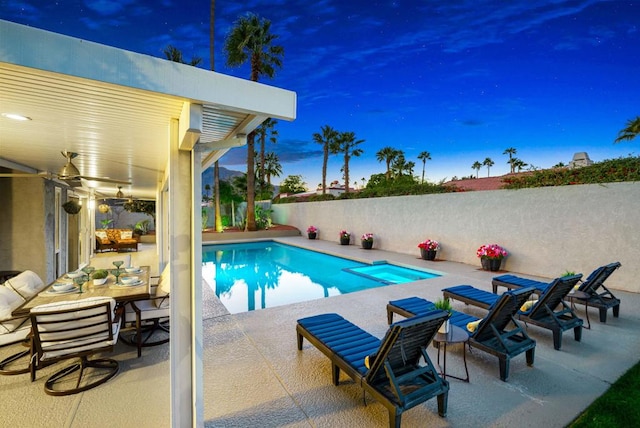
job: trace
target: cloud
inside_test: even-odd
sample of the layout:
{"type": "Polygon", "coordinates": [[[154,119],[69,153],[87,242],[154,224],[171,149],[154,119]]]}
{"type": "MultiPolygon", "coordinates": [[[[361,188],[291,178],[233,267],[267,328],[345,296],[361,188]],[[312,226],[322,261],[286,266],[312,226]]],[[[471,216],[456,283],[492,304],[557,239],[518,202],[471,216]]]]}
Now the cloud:
{"type": "Polygon", "coordinates": [[[7,13],[11,16],[25,20],[31,22],[35,22],[39,21],[42,15],[40,9],[25,1],[14,1],[10,0],[3,3],[4,13],[7,13]]]}
{"type": "Polygon", "coordinates": [[[109,16],[120,13],[123,9],[132,4],[135,0],[85,0],[85,5],[90,9],[102,16],[109,16]]]}
{"type": "MultiPolygon", "coordinates": [[[[267,152],[272,151],[276,153],[281,164],[288,164],[303,161],[309,159],[316,159],[321,158],[323,153],[321,145],[300,139],[286,139],[280,140],[274,145],[268,144],[266,148],[267,152]]],[[[220,160],[221,164],[225,166],[235,166],[246,165],[246,147],[239,147],[231,150],[220,160]]],[[[256,141],[256,151],[259,147],[256,141]]]]}

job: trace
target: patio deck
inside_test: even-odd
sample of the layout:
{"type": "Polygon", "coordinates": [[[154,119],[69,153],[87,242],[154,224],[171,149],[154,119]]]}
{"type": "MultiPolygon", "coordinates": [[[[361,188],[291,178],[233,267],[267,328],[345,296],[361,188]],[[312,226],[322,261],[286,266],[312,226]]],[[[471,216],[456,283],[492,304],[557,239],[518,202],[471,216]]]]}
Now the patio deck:
{"type": "MultiPolygon", "coordinates": [[[[369,398],[363,406],[362,389],[345,377],[339,387],[332,386],[329,360],[306,342],[303,351],[296,350],[295,322],[299,318],[325,312],[336,312],[375,335],[382,336],[387,329],[385,306],[389,300],[417,295],[432,300],[440,296],[442,288],[459,284],[469,284],[490,291],[493,273],[482,271],[479,267],[443,261],[427,262],[413,256],[374,250],[369,251],[328,241],[311,241],[301,237],[282,237],[278,241],[368,260],[382,260],[436,270],[447,274],[442,277],[235,315],[229,315],[205,282],[203,286],[203,314],[204,418],[206,427],[387,427],[388,419],[386,408],[369,398]]],[[[524,357],[512,360],[509,382],[499,381],[497,358],[474,350],[467,354],[470,378],[469,384],[452,379],[447,418],[439,418],[434,399],[403,414],[402,427],[434,426],[473,427],[526,426],[562,427],[570,422],[621,375],[637,362],[640,354],[639,315],[631,309],[640,305],[640,294],[616,292],[622,300],[620,318],[609,317],[606,324],[599,323],[594,311],[592,330],[584,330],[581,343],[567,336],[560,351],[555,351],[550,331],[531,326],[527,331],[538,342],[534,367],[527,367],[524,357]]],[[[44,380],[56,367],[40,370],[37,381],[30,383],[28,375],[0,377],[0,409],[3,425],[15,427],[53,426],[78,427],[102,427],[127,426],[154,427],[170,425],[169,390],[169,346],[144,349],[142,358],[138,359],[134,348],[118,343],[115,358],[121,362],[121,371],[114,379],[95,389],[69,397],[49,397],[42,390],[44,380]]],[[[447,372],[453,374],[463,369],[461,348],[452,346],[447,357],[447,372]]],[[[133,264],[144,264],[144,257],[153,257],[153,246],[144,246],[143,251],[132,253],[133,264]]],[[[107,263],[118,255],[104,254],[92,264],[107,263]]],[[[455,309],[476,313],[473,308],[454,302],[455,309]]],[[[1,349],[1,357],[16,349],[1,349]]],[[[584,316],[584,307],[578,306],[577,315],[584,316]]],[[[435,351],[431,346],[428,353],[435,359],[435,351]]]]}

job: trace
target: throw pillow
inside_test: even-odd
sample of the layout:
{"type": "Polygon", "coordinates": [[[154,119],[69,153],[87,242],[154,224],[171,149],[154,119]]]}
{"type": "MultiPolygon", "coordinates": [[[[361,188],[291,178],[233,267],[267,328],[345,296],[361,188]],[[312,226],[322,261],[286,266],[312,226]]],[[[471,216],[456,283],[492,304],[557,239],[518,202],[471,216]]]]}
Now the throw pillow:
{"type": "Polygon", "coordinates": [[[27,270],[5,282],[5,286],[9,287],[24,299],[29,299],[46,287],[45,285],[38,275],[34,271],[27,270]]]}
{"type": "Polygon", "coordinates": [[[12,317],[11,313],[24,302],[20,295],[13,290],[9,288],[4,286],[0,286],[0,321],[6,320],[12,317]]]}
{"type": "Polygon", "coordinates": [[[132,231],[122,231],[120,234],[121,239],[132,239],[132,231]]]}

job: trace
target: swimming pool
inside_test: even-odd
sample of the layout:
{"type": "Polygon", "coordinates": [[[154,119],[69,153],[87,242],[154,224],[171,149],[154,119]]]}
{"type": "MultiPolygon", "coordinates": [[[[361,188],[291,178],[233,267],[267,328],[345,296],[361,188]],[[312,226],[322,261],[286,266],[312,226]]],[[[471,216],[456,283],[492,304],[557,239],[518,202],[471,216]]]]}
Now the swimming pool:
{"type": "Polygon", "coordinates": [[[203,278],[214,287],[214,292],[231,313],[239,313],[321,298],[389,285],[436,277],[440,275],[432,273],[385,263],[368,264],[271,241],[260,242],[207,245],[203,246],[203,278]]]}

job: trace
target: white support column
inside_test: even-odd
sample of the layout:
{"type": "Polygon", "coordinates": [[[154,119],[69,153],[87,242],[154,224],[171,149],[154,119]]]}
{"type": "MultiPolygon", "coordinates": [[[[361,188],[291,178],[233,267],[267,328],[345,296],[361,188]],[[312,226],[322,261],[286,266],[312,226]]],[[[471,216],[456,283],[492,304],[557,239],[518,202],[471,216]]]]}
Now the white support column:
{"type": "Polygon", "coordinates": [[[193,381],[197,374],[194,369],[195,351],[193,344],[193,303],[195,299],[193,292],[193,231],[194,226],[192,178],[192,152],[179,150],[178,136],[179,132],[178,120],[172,120],[170,128],[169,168],[167,212],[168,216],[167,241],[169,251],[171,294],[170,366],[171,372],[171,427],[189,427],[196,426],[197,419],[194,410],[195,398],[193,381]]]}
{"type": "Polygon", "coordinates": [[[202,177],[201,154],[193,150],[192,155],[192,191],[193,209],[192,234],[192,257],[193,261],[192,280],[192,290],[193,288],[191,335],[193,352],[192,357],[193,376],[192,383],[194,422],[194,427],[204,427],[203,368],[202,358],[203,352],[203,327],[202,304],[202,227],[202,177]]]}

